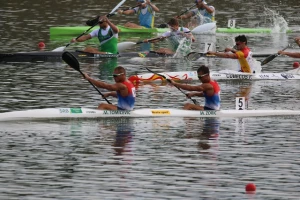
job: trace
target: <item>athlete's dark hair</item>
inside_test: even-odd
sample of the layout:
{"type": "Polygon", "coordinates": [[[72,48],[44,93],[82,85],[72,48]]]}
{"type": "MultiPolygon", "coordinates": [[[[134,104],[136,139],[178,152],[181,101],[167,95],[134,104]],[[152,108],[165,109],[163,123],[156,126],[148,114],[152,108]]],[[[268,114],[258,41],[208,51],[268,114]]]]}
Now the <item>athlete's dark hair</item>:
{"type": "Polygon", "coordinates": [[[114,69],[114,70],[120,73],[124,73],[125,75],[126,71],[125,68],[121,66],[119,66],[114,69]]]}
{"type": "Polygon", "coordinates": [[[202,65],[198,68],[197,73],[202,72],[204,74],[209,74],[210,72],[209,68],[207,66],[203,65],[202,65]]]}
{"type": "Polygon", "coordinates": [[[235,38],[235,42],[245,42],[246,46],[247,44],[247,39],[245,35],[240,35],[236,37],[235,38]]]}
{"type": "Polygon", "coordinates": [[[177,25],[178,27],[179,23],[178,20],[175,18],[171,18],[167,24],[172,26],[177,25]]]}

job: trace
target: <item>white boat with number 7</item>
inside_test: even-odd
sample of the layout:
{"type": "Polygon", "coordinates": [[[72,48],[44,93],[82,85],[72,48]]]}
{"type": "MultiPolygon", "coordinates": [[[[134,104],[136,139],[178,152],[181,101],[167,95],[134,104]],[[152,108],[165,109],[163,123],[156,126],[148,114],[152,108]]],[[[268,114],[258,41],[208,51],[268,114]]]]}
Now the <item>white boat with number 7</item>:
{"type": "MultiPolygon", "coordinates": [[[[213,70],[210,74],[211,78],[215,80],[232,80],[236,79],[243,80],[300,80],[300,68],[298,68],[287,72],[277,73],[247,73],[239,72],[231,70],[224,70],[217,72],[213,72],[213,70]]],[[[162,72],[157,74],[149,73],[142,74],[138,75],[134,75],[129,77],[129,80],[135,83],[153,81],[161,81],[166,80],[161,76],[158,75],[162,75],[169,79],[176,80],[198,80],[198,75],[196,71],[180,71],[178,72],[162,72]]]]}

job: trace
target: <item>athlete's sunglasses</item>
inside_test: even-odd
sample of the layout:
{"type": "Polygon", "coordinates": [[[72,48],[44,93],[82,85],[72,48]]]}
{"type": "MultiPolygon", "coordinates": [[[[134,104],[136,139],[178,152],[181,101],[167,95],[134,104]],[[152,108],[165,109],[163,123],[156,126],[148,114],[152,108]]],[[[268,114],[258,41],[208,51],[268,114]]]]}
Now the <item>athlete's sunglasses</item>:
{"type": "Polygon", "coordinates": [[[113,74],[113,77],[118,77],[119,75],[123,75],[125,73],[120,73],[118,74],[113,74]]]}

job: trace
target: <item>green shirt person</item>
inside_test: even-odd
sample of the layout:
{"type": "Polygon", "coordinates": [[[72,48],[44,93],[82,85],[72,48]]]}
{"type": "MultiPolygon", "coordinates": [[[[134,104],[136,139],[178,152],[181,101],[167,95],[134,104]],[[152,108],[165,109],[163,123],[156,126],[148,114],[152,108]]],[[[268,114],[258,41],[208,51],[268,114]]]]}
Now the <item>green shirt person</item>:
{"type": "Polygon", "coordinates": [[[105,54],[109,53],[113,54],[117,54],[118,52],[117,46],[118,42],[118,36],[119,30],[116,25],[115,25],[105,16],[101,17],[99,17],[99,29],[97,29],[86,35],[84,35],[77,39],[75,38],[72,39],[71,42],[83,42],[92,38],[97,37],[100,43],[100,45],[98,49],[93,47],[87,47],[83,50],[86,52],[98,54],[105,54]]]}

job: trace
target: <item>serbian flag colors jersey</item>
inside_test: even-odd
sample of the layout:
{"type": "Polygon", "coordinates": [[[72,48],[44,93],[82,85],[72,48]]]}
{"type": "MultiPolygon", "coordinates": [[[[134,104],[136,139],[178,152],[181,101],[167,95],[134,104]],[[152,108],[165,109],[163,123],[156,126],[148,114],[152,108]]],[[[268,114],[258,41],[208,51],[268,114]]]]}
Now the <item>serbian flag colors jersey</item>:
{"type": "Polygon", "coordinates": [[[117,91],[118,103],[118,108],[125,110],[133,110],[134,107],[136,94],[135,93],[135,88],[133,84],[129,81],[126,81],[121,83],[123,84],[127,87],[128,91],[128,95],[126,97],[120,96],[122,95],[118,92],[117,91]]]}
{"type": "Polygon", "coordinates": [[[213,87],[214,91],[214,94],[211,96],[207,96],[207,95],[204,91],[203,94],[205,98],[205,107],[207,107],[215,110],[219,110],[220,108],[220,99],[221,101],[220,94],[220,88],[217,82],[213,80],[211,80],[210,83],[213,87]]]}

